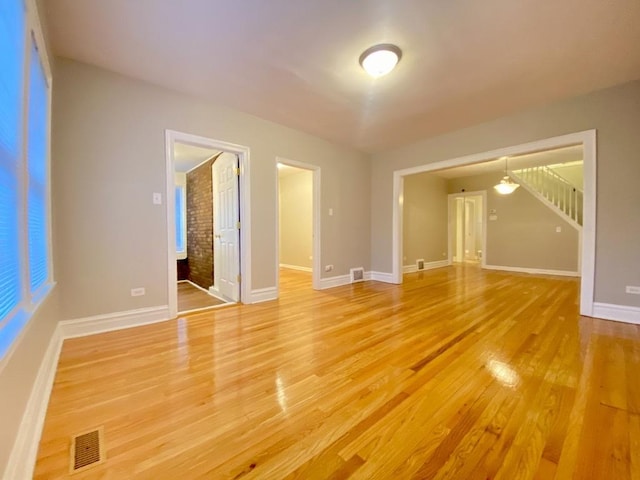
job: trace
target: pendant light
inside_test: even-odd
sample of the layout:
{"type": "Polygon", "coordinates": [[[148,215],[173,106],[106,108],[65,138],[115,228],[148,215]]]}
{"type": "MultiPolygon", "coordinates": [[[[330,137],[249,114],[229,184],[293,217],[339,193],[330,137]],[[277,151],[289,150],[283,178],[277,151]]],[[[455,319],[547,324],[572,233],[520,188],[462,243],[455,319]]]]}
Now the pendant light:
{"type": "Polygon", "coordinates": [[[494,188],[499,194],[503,195],[507,195],[513,193],[519,186],[519,184],[512,181],[508,174],[508,167],[507,165],[508,157],[504,157],[505,163],[505,175],[499,184],[495,185],[494,188]]]}

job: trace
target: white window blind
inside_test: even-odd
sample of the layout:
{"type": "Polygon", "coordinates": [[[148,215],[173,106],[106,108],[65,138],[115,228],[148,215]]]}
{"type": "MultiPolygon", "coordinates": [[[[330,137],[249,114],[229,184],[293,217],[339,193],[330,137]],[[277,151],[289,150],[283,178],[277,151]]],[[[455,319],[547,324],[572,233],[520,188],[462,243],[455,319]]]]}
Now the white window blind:
{"type": "Polygon", "coordinates": [[[35,294],[48,278],[47,178],[48,122],[49,97],[47,81],[36,45],[32,42],[30,61],[28,140],[27,162],[28,168],[28,197],[27,201],[29,264],[29,280],[31,293],[35,294]]]}
{"type": "Polygon", "coordinates": [[[22,151],[23,90],[25,18],[22,0],[1,0],[0,5],[0,359],[11,343],[19,326],[14,322],[8,321],[21,300],[22,284],[20,240],[21,218],[20,214],[22,151]]]}

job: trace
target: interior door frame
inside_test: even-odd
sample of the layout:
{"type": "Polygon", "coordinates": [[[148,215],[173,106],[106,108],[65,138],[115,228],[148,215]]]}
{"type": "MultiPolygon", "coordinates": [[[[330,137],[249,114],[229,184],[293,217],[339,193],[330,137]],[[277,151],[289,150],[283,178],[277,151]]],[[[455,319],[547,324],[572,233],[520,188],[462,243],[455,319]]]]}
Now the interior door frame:
{"type": "Polygon", "coordinates": [[[454,221],[453,216],[454,212],[453,205],[456,198],[473,197],[481,196],[482,200],[482,253],[480,265],[483,269],[486,265],[487,235],[487,221],[488,217],[487,212],[487,193],[486,189],[481,191],[463,192],[448,194],[448,262],[450,266],[453,262],[453,243],[455,242],[455,238],[453,234],[453,225],[454,221]]]}
{"type": "Polygon", "coordinates": [[[581,263],[580,315],[593,316],[594,306],[596,223],[596,186],[597,140],[596,130],[592,129],[568,134],[464,156],[458,157],[394,171],[393,176],[392,215],[392,264],[391,283],[401,284],[403,280],[402,263],[402,250],[403,232],[402,228],[404,177],[411,174],[427,172],[477,163],[498,158],[581,144],[583,148],[584,195],[583,200],[583,220],[581,248],[581,263]]]}
{"type": "Polygon", "coordinates": [[[279,201],[279,183],[278,164],[282,164],[306,170],[311,171],[312,175],[312,226],[312,254],[313,258],[312,265],[312,286],[314,290],[321,290],[321,283],[321,199],[321,170],[319,166],[280,157],[275,157],[275,164],[276,200],[276,240],[275,244],[276,248],[276,297],[279,297],[279,280],[280,250],[279,246],[280,234],[279,201]]]}
{"type": "Polygon", "coordinates": [[[241,227],[240,232],[240,272],[241,276],[240,293],[240,303],[252,303],[251,294],[251,241],[250,162],[250,151],[249,147],[187,133],[165,129],[166,189],[167,249],[167,281],[168,303],[170,318],[176,318],[178,305],[177,298],[177,264],[175,234],[175,209],[174,146],[176,142],[232,153],[238,156],[240,169],[239,184],[239,202],[241,227]]]}

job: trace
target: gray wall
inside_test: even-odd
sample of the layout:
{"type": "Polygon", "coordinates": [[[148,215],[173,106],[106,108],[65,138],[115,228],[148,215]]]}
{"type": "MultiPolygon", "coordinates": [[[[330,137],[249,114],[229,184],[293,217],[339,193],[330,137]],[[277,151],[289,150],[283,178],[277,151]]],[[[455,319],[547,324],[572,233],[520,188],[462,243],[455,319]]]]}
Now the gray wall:
{"type": "Polygon", "coordinates": [[[578,252],[579,236],[577,230],[532,195],[522,187],[509,195],[501,195],[495,192],[493,185],[497,184],[503,176],[502,172],[454,179],[448,181],[448,193],[487,191],[487,205],[483,208],[496,211],[497,221],[487,221],[487,242],[485,256],[487,265],[555,270],[574,272],[578,271],[578,252]],[[556,232],[556,226],[561,227],[561,233],[556,232]]]}
{"type": "Polygon", "coordinates": [[[67,319],[167,304],[168,300],[166,263],[167,245],[166,207],[151,204],[152,192],[165,192],[165,129],[172,129],[247,146],[251,148],[252,289],[274,287],[276,276],[276,156],[320,166],[322,174],[321,202],[322,208],[322,263],[336,266],[328,276],[348,274],[350,267],[361,265],[370,269],[370,164],[367,155],[261,119],[74,61],[57,58],[53,115],[53,156],[56,160],[55,180],[59,183],[61,197],[55,210],[57,231],[63,248],[57,256],[62,318],[67,319]],[[146,297],[130,297],[131,287],[146,287],[146,297]],[[334,216],[328,216],[328,208],[333,208],[334,216]]]}
{"type": "Polygon", "coordinates": [[[575,187],[577,187],[581,190],[584,190],[584,185],[583,165],[581,164],[579,165],[573,165],[553,167],[552,170],[569,182],[575,187]]]}
{"type": "Polygon", "coordinates": [[[279,181],[279,201],[280,213],[279,217],[280,239],[279,252],[281,264],[310,268],[312,267],[312,257],[313,213],[313,172],[300,169],[299,173],[292,174],[281,177],[279,181]]]}
{"type": "Polygon", "coordinates": [[[428,173],[406,176],[404,183],[403,222],[403,265],[415,265],[417,259],[423,259],[427,262],[447,260],[448,212],[447,208],[448,196],[446,180],[428,173]]]}
{"type": "Polygon", "coordinates": [[[595,301],[640,307],[640,296],[625,294],[625,285],[640,285],[640,250],[636,248],[640,235],[640,216],[637,211],[640,200],[640,189],[636,186],[640,175],[640,136],[637,129],[640,124],[640,81],[563,101],[429,139],[373,155],[371,192],[372,218],[372,270],[391,273],[392,261],[392,235],[393,171],[565,134],[597,128],[598,143],[596,260],[595,271],[595,301]]]}

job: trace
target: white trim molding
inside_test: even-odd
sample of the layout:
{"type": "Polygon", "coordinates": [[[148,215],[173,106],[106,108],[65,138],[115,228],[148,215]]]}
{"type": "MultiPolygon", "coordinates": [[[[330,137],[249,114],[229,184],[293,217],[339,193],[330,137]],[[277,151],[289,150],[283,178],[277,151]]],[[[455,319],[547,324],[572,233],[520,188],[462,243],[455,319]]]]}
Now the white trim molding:
{"type": "Polygon", "coordinates": [[[252,304],[265,302],[275,300],[278,298],[278,291],[276,287],[268,287],[264,288],[252,290],[251,295],[248,302],[252,304]]]}
{"type": "Polygon", "coordinates": [[[593,317],[601,319],[610,320],[635,324],[640,324],[640,307],[627,306],[623,305],[612,304],[596,302],[593,306],[593,317]]]}
{"type": "Polygon", "coordinates": [[[4,475],[5,479],[23,479],[32,478],[35,466],[39,444],[57,368],[59,356],[62,348],[63,340],[60,327],[56,326],[41,363],[25,409],[14,445],[12,449],[4,475]]]}
{"type": "Polygon", "coordinates": [[[390,283],[395,284],[394,277],[393,273],[379,272],[375,271],[371,271],[370,273],[369,271],[370,276],[370,280],[376,281],[384,283],[390,283]]]}
{"type": "MultiPolygon", "coordinates": [[[[180,280],[176,283],[187,283],[206,294],[221,301],[225,302],[225,305],[230,304],[237,303],[224,298],[219,292],[218,289],[214,286],[209,287],[209,289],[206,289],[189,280],[180,280]]],[[[206,310],[217,306],[210,306],[206,307],[178,312],[181,314],[197,311],[206,310]]]]}
{"type": "Polygon", "coordinates": [[[342,275],[324,278],[320,279],[320,289],[323,290],[340,286],[351,284],[351,278],[349,274],[345,275],[342,275]]]}
{"type": "MultiPolygon", "coordinates": [[[[402,250],[403,228],[402,215],[404,176],[482,162],[492,159],[579,144],[583,145],[583,172],[584,176],[583,221],[581,241],[581,258],[579,263],[581,271],[580,306],[580,315],[593,316],[595,271],[596,207],[596,178],[597,148],[596,130],[587,130],[580,132],[543,139],[523,144],[506,147],[395,171],[393,173],[392,222],[392,283],[401,284],[403,275],[402,250]]],[[[485,259],[486,252],[482,252],[485,259]]]]}
{"type": "Polygon", "coordinates": [[[418,270],[416,264],[403,265],[403,273],[411,273],[445,267],[450,265],[450,262],[447,260],[442,260],[438,261],[424,262],[424,267],[422,270],[418,270]]]}
{"type": "Polygon", "coordinates": [[[175,317],[170,316],[168,305],[163,305],[113,313],[63,321],[59,322],[59,326],[62,335],[65,339],[85,336],[117,330],[135,327],[165,321],[175,317]]]}
{"type": "Polygon", "coordinates": [[[279,267],[282,268],[289,269],[299,271],[310,273],[314,272],[312,271],[314,270],[310,267],[306,267],[288,264],[279,263],[279,267]]]}
{"type": "Polygon", "coordinates": [[[484,265],[482,268],[489,270],[523,273],[529,274],[540,275],[569,276],[567,277],[580,277],[580,273],[575,271],[556,270],[548,269],[544,269],[521,267],[504,266],[494,265],[484,265]]]}

